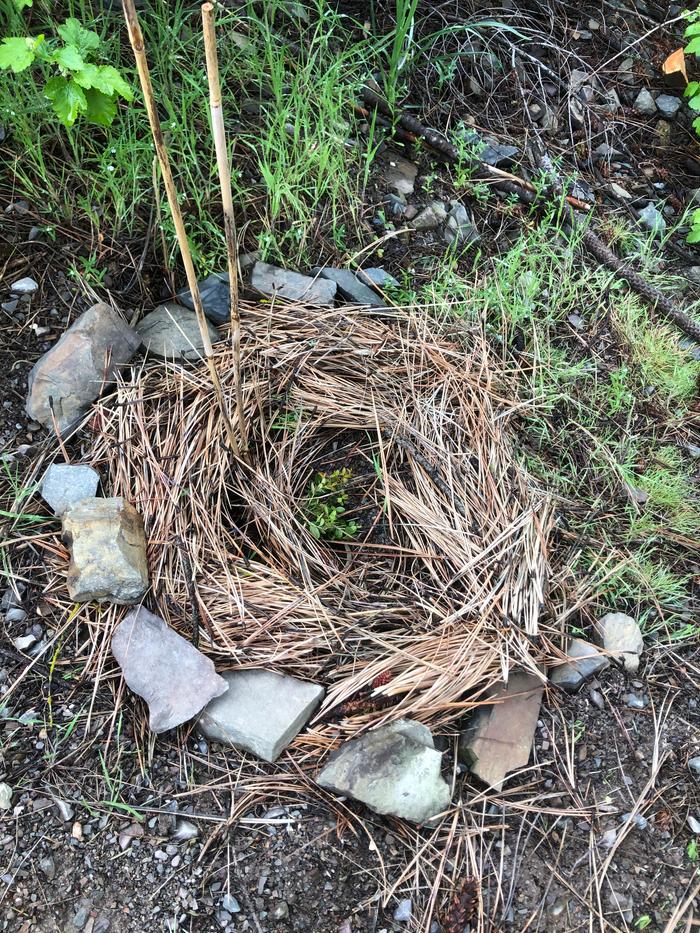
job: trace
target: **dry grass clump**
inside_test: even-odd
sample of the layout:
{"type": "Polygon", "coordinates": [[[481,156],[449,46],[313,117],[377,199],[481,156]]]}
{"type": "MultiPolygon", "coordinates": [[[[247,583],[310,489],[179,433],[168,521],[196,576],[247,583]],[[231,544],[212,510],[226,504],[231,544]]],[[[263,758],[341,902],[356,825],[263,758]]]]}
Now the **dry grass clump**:
{"type": "MultiPolygon", "coordinates": [[[[149,362],[98,407],[94,423],[98,438],[93,462],[109,470],[112,493],[129,497],[144,514],[150,549],[154,603],[159,612],[186,635],[194,624],[201,632],[200,648],[217,657],[220,667],[263,665],[324,683],[328,694],[314,729],[296,744],[318,752],[335,740],[339,729],[346,735],[388,719],[409,715],[435,727],[456,719],[514,664],[536,670],[538,622],[546,581],[549,504],[513,460],[505,429],[505,405],[494,384],[494,365],[481,338],[470,339],[468,347],[453,341],[421,310],[377,314],[359,308],[319,309],[276,303],[243,307],[243,386],[252,465],[236,462],[227,449],[224,426],[205,369],[149,362]],[[318,471],[349,466],[353,470],[349,512],[361,527],[355,539],[340,543],[317,540],[307,528],[304,505],[309,483],[318,471]]],[[[216,362],[228,398],[233,405],[232,348],[224,341],[216,349],[216,362]]]]}

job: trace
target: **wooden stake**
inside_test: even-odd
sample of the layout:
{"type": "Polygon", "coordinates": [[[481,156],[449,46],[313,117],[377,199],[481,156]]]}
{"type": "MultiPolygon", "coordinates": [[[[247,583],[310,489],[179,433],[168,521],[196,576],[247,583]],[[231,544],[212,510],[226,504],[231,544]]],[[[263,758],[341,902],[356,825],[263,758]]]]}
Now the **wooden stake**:
{"type": "Polygon", "coordinates": [[[163,135],[158,115],[144,47],[143,37],[133,0],[122,0],[122,5],[135,58],[163,181],[175,227],[180,250],[204,348],[207,365],[224,422],[229,443],[234,456],[240,457],[239,448],[227,410],[222,388],[213,358],[213,351],[193,263],[163,135]]]}
{"type": "Polygon", "coordinates": [[[213,3],[205,2],[201,8],[210,98],[210,110],[222,199],[229,275],[234,373],[234,381],[242,454],[246,459],[247,449],[247,436],[241,383],[240,318],[238,283],[237,238],[232,195],[231,178],[222,106],[213,3]]]}

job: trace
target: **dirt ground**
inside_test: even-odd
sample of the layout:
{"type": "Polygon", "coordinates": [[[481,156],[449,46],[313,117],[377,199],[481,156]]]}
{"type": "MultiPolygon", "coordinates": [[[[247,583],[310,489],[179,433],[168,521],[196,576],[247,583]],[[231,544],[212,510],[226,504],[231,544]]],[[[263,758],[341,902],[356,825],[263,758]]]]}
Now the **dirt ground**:
{"type": "MultiPolygon", "coordinates": [[[[205,743],[185,727],[158,739],[145,734],[141,703],[124,693],[117,676],[104,677],[96,690],[84,673],[91,643],[82,627],[62,637],[62,666],[58,677],[45,650],[61,625],[50,597],[48,556],[57,545],[53,528],[34,542],[5,525],[7,564],[27,618],[4,623],[0,647],[0,778],[14,787],[13,805],[0,824],[0,929],[10,931],[264,931],[355,933],[420,929],[413,921],[393,919],[402,901],[417,897],[418,877],[398,871],[406,845],[419,845],[420,834],[351,803],[338,806],[304,778],[287,754],[274,766],[246,762],[247,784],[240,788],[241,755],[205,743]],[[33,632],[36,644],[20,653],[12,640],[33,632]]],[[[648,644],[637,675],[610,668],[573,698],[550,692],[541,711],[530,772],[499,794],[487,792],[455,763],[453,738],[443,735],[444,773],[472,821],[483,905],[482,928],[495,931],[692,930],[700,921],[698,853],[687,817],[700,818],[700,777],[687,763],[700,753],[700,644],[697,636],[678,643],[648,644]]],[[[14,201],[6,178],[0,196],[4,211],[0,241],[0,449],[7,465],[26,472],[46,440],[24,411],[27,375],[34,362],[91,302],[65,274],[65,253],[75,248],[75,237],[29,239],[31,228],[42,219],[36,206],[5,211],[14,201]],[[8,284],[28,274],[38,280],[39,292],[13,307],[8,284]]],[[[625,105],[614,142],[625,147],[624,168],[640,204],[662,184],[681,207],[700,178],[699,152],[687,120],[670,123],[671,147],[657,118],[641,118],[625,105]]],[[[615,2],[582,13],[566,4],[555,22],[568,30],[560,39],[568,67],[599,67],[652,27],[658,8],[639,4],[635,23],[615,2]],[[589,30],[589,19],[610,28],[589,30]]],[[[462,92],[479,124],[521,144],[529,131],[515,83],[497,82],[488,102],[471,96],[458,76],[451,90],[449,109],[462,92]]],[[[618,207],[604,192],[612,166],[589,157],[605,136],[602,115],[599,130],[571,129],[569,144],[556,153],[580,166],[604,205],[618,207]]],[[[420,280],[422,259],[438,251],[436,237],[428,234],[409,243],[391,238],[381,261],[390,272],[412,269],[420,280]]],[[[424,113],[437,127],[449,123],[448,98],[417,84],[412,90],[424,113]]],[[[435,914],[430,933],[462,933],[477,926],[467,909],[462,930],[451,924],[456,913],[435,914]]],[[[654,35],[643,45],[655,65],[675,46],[673,34],[654,35]]],[[[678,240],[668,261],[682,268],[700,258],[678,240]]],[[[544,82],[542,92],[562,114],[566,97],[554,81],[544,82]]],[[[459,842],[444,858],[455,892],[470,880],[449,872],[459,842]]],[[[109,271],[116,288],[132,278],[117,259],[109,271]]],[[[646,85],[667,87],[658,70],[639,67],[646,85]]],[[[550,48],[531,50],[560,73],[561,61],[550,48]]],[[[475,205],[476,220],[483,231],[500,222],[475,205]]],[[[625,92],[612,65],[606,65],[605,82],[625,92]]],[[[379,173],[370,188],[378,204],[386,188],[379,173]]],[[[140,301],[137,292],[125,297],[125,308],[140,301]]],[[[2,500],[13,496],[7,473],[2,500]]],[[[432,170],[421,154],[414,154],[428,175],[432,170]]],[[[534,18],[542,11],[533,3],[526,14],[534,18]]],[[[429,199],[418,187],[415,202],[429,199]]]]}

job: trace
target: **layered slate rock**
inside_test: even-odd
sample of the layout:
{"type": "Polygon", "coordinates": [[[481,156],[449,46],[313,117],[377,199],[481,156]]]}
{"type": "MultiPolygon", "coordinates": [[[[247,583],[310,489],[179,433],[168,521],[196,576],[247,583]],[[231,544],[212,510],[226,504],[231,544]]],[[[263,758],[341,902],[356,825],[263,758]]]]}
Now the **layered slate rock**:
{"type": "Polygon", "coordinates": [[[333,306],[337,288],[336,282],[322,278],[312,278],[262,262],[256,262],[252,270],[250,283],[252,287],[263,294],[271,296],[279,296],[291,301],[297,301],[319,306],[333,306]]]}
{"type": "Polygon", "coordinates": [[[131,604],[140,600],[148,588],[148,574],[145,533],[141,517],[134,507],[121,497],[109,498],[88,498],[82,500],[63,514],[63,537],[70,549],[71,557],[67,581],[70,598],[78,602],[107,601],[118,604],[131,604]]]}
{"type": "MultiPolygon", "coordinates": [[[[227,272],[211,274],[205,279],[197,283],[204,312],[208,319],[218,326],[230,320],[230,280],[227,272]]],[[[177,294],[178,301],[194,312],[194,304],[191,291],[187,288],[177,294]]]]}
{"type": "Polygon", "coordinates": [[[421,723],[410,720],[401,720],[378,728],[344,744],[332,755],[316,779],[321,787],[361,802],[379,814],[395,816],[418,823],[427,821],[449,808],[451,801],[450,788],[441,776],[441,753],[436,750],[430,731],[421,723]]]}
{"type": "Polygon", "coordinates": [[[350,270],[330,267],[317,267],[312,270],[313,275],[319,275],[323,278],[335,282],[337,286],[337,290],[343,298],[355,304],[373,307],[384,307],[385,304],[373,288],[359,280],[355,273],[350,270]]]}
{"type": "Polygon", "coordinates": [[[634,673],[638,670],[641,656],[644,646],[642,634],[638,624],[632,617],[623,613],[608,613],[599,620],[596,625],[596,638],[606,651],[623,663],[626,670],[630,673],[634,673]]]}
{"type": "Polygon", "coordinates": [[[325,692],[323,687],[271,671],[261,670],[232,670],[222,675],[229,688],[224,695],[212,701],[203,711],[198,720],[198,728],[205,737],[241,748],[268,762],[274,762],[309,720],[321,702],[325,692]]]}
{"type": "MultiPolygon", "coordinates": [[[[169,359],[178,359],[195,360],[201,358],[205,352],[196,312],[174,302],[170,302],[159,306],[143,318],[136,326],[136,330],[140,337],[147,352],[169,359]]],[[[215,328],[207,321],[207,327],[210,341],[214,343],[219,337],[215,328]]]]}
{"type": "Polygon", "coordinates": [[[572,638],[569,643],[566,652],[568,660],[552,669],[549,676],[551,682],[570,693],[574,693],[582,686],[584,682],[609,666],[609,659],[594,645],[582,639],[572,638]]]}
{"type": "Polygon", "coordinates": [[[127,686],[147,702],[149,707],[149,728],[156,733],[161,733],[190,720],[213,698],[220,696],[227,690],[226,681],[216,673],[212,662],[187,641],[170,628],[163,620],[143,607],[131,611],[117,627],[112,639],[112,653],[121,667],[127,686]]]}
{"type": "Polygon", "coordinates": [[[460,736],[459,747],[460,758],[481,781],[497,790],[501,789],[505,778],[508,773],[526,766],[529,759],[543,694],[542,681],[532,673],[512,673],[507,684],[493,688],[487,695],[490,704],[479,708],[473,716],[468,729],[460,736]]]}
{"type": "Polygon", "coordinates": [[[59,516],[85,498],[94,498],[99,484],[99,474],[90,466],[83,464],[68,464],[63,463],[50,465],[43,476],[40,490],[42,497],[52,509],[55,515],[59,516]]]}
{"type": "Polygon", "coordinates": [[[48,428],[53,426],[52,407],[58,429],[63,432],[70,430],[86,413],[90,405],[113,380],[120,366],[128,363],[140,346],[140,336],[124,322],[112,308],[104,303],[98,303],[82,314],[49,351],[38,360],[29,374],[29,388],[26,409],[28,415],[48,428]]]}

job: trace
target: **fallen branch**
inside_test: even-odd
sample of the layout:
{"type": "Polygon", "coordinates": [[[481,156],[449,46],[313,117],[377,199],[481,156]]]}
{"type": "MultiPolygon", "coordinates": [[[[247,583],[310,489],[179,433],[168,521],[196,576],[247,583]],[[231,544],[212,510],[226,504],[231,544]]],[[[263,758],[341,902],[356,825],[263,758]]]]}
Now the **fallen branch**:
{"type": "MultiPolygon", "coordinates": [[[[582,223],[574,210],[589,210],[591,206],[570,196],[566,196],[566,201],[570,208],[569,219],[570,229],[579,235],[583,244],[599,263],[626,280],[630,287],[681,330],[694,340],[700,343],[700,324],[679,308],[657,288],[648,282],[638,273],[617,257],[603,241],[591,229],[582,229],[582,223]]],[[[412,135],[417,143],[421,141],[453,163],[461,159],[458,149],[437,132],[426,127],[412,116],[404,113],[394,115],[386,101],[366,85],[363,89],[363,95],[366,102],[388,117],[392,117],[397,124],[412,135]]],[[[519,200],[530,205],[548,203],[557,193],[546,190],[539,193],[531,183],[515,175],[496,168],[474,159],[475,172],[478,177],[490,179],[499,191],[517,196],[519,200]]]]}

